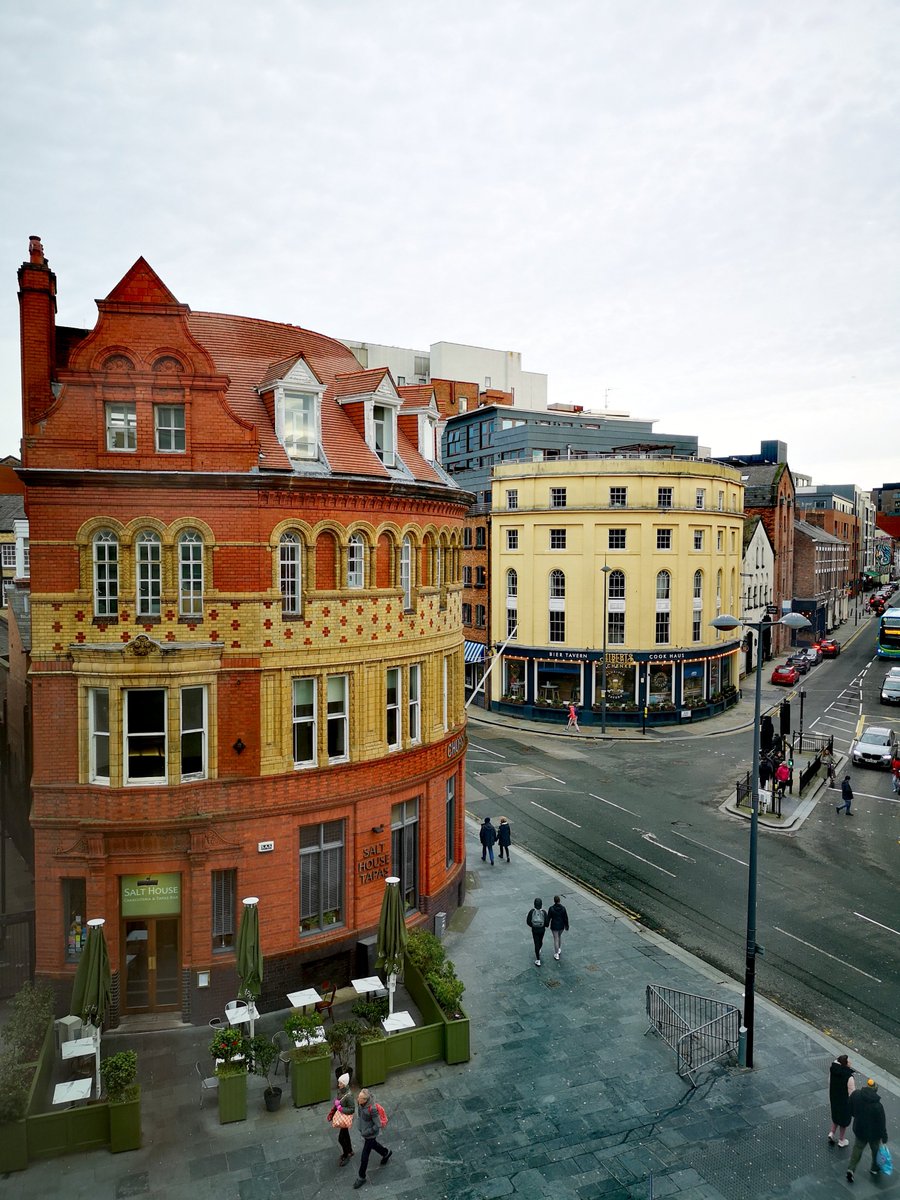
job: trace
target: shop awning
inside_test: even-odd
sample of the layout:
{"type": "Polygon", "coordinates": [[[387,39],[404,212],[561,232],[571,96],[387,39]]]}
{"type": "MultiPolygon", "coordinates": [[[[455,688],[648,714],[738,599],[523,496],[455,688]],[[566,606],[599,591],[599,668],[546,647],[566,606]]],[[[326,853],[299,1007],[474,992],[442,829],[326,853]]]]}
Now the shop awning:
{"type": "Polygon", "coordinates": [[[486,648],[484,644],[465,640],[464,658],[465,664],[474,663],[479,663],[484,661],[486,648]]]}

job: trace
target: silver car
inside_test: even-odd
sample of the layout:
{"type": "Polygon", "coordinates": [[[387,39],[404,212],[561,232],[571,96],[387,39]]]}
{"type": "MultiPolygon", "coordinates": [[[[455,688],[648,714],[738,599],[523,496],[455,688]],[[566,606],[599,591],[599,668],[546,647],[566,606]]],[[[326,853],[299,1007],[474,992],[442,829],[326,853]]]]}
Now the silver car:
{"type": "Polygon", "coordinates": [[[879,767],[890,768],[896,747],[896,738],[893,730],[886,727],[872,726],[866,728],[851,749],[852,764],[879,767]]]}

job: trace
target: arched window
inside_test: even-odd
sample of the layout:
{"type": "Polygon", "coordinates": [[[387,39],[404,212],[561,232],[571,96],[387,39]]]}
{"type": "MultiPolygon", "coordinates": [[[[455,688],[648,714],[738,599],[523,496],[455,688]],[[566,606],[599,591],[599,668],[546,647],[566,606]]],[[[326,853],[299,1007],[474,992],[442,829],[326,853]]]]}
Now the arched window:
{"type": "Polygon", "coordinates": [[[722,594],[723,574],[721,569],[718,569],[716,576],[716,611],[717,615],[721,612],[722,602],[722,594]]]}
{"type": "Polygon", "coordinates": [[[703,571],[698,569],[694,572],[693,581],[693,600],[702,600],[703,588],[703,571]]]}
{"type": "Polygon", "coordinates": [[[288,531],[279,540],[279,576],[282,599],[282,610],[285,615],[300,615],[302,600],[302,544],[298,534],[288,531]]]}
{"type": "Polygon", "coordinates": [[[178,541],[179,551],[179,611],[182,616],[202,617],[203,608],[203,540],[196,530],[188,530],[181,534],[178,541]]]}
{"type": "Polygon", "coordinates": [[[692,642],[697,643],[702,642],[703,616],[702,608],[703,596],[703,571],[698,569],[694,572],[693,581],[692,622],[692,642]]]}
{"type": "Polygon", "coordinates": [[[657,600],[669,600],[671,593],[671,576],[668,570],[659,571],[656,578],[656,596],[657,600]]]}
{"type": "Polygon", "coordinates": [[[404,609],[408,611],[412,608],[412,542],[410,536],[405,536],[402,541],[400,555],[400,585],[403,595],[403,601],[404,609]]]}
{"type": "Polygon", "coordinates": [[[623,571],[619,570],[613,570],[610,574],[608,580],[608,599],[625,599],[625,576],[623,571]]]}
{"type": "Polygon", "coordinates": [[[364,567],[365,543],[363,536],[357,533],[352,535],[348,541],[347,554],[347,588],[360,589],[365,586],[365,571],[364,567]]]}
{"type": "Polygon", "coordinates": [[[518,595],[518,575],[516,569],[508,569],[506,577],[506,604],[507,622],[506,635],[508,639],[516,639],[518,623],[517,599],[518,595]]]}
{"type": "Polygon", "coordinates": [[[513,569],[507,570],[507,597],[516,598],[518,594],[518,585],[517,572],[513,569]]]}
{"type": "Polygon", "coordinates": [[[625,606],[626,584],[624,572],[620,570],[612,570],[607,577],[607,625],[606,636],[608,645],[625,645],[625,606]]]}
{"type": "Polygon", "coordinates": [[[102,530],[96,534],[93,540],[93,574],[94,612],[96,616],[115,618],[118,613],[118,539],[111,530],[102,530]]]}
{"type": "Polygon", "coordinates": [[[137,535],[136,549],[137,616],[160,616],[161,579],[161,542],[159,536],[153,531],[145,530],[137,535]]]}
{"type": "Polygon", "coordinates": [[[550,643],[564,642],[566,634],[565,615],[565,595],[566,585],[564,571],[556,569],[550,573],[549,584],[549,632],[548,639],[550,643]]]}

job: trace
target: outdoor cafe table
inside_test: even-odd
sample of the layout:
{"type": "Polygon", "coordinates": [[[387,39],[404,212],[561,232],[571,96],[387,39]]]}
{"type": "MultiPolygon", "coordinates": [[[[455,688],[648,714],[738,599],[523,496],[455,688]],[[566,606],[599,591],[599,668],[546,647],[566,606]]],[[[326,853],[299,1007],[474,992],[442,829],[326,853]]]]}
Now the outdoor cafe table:
{"type": "Polygon", "coordinates": [[[90,1099],[93,1079],[89,1077],[68,1082],[60,1083],[55,1086],[52,1103],[55,1105],[90,1099]]]}
{"type": "Polygon", "coordinates": [[[318,992],[312,987],[292,993],[288,993],[287,997],[292,1007],[305,1009],[308,1006],[321,1002],[322,998],[318,992]]]}
{"type": "Polygon", "coordinates": [[[379,977],[374,976],[357,979],[351,979],[351,984],[359,995],[366,994],[368,1000],[372,993],[384,990],[385,986],[379,977]]]}
{"type": "Polygon", "coordinates": [[[415,1022],[409,1012],[405,1011],[394,1012],[391,1016],[383,1018],[382,1023],[386,1032],[393,1032],[408,1028],[415,1028],[415,1022]]]}
{"type": "Polygon", "coordinates": [[[93,1055],[98,1051],[98,1041],[93,1037],[87,1037],[66,1042],[62,1044],[61,1055],[62,1059],[66,1060],[93,1055]]]}
{"type": "Polygon", "coordinates": [[[259,1019],[259,1013],[254,1003],[249,1005],[243,1005],[235,1009],[226,1011],[226,1016],[230,1025],[233,1026],[259,1019]]]}

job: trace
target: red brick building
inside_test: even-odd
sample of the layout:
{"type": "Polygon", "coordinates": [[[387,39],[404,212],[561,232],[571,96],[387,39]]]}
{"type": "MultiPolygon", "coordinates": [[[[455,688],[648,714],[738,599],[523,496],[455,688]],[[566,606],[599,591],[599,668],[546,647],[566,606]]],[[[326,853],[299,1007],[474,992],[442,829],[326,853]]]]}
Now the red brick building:
{"type": "Polygon", "coordinates": [[[463,660],[460,608],[462,527],[470,497],[456,488],[435,461],[436,408],[400,396],[387,369],[363,370],[342,343],[296,326],[189,310],[140,258],[103,302],[93,330],[56,327],[56,282],[38,239],[19,272],[23,377],[23,467],[31,550],[31,671],[35,757],[32,804],[36,870],[37,974],[68,988],[80,953],[84,920],[106,917],[118,1015],[169,1010],[203,1022],[235,991],[234,945],[242,897],[257,895],[266,972],[262,1005],[284,1007],[286,991],[353,973],[357,941],[376,925],[386,876],[398,874],[412,924],[459,905],[464,885],[463,660]]]}

